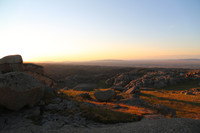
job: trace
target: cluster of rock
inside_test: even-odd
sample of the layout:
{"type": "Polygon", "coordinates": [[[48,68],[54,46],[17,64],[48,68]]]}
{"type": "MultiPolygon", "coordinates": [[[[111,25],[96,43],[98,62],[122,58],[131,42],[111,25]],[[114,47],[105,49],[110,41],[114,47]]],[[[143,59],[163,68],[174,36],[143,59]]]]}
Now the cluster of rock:
{"type": "MultiPolygon", "coordinates": [[[[85,127],[88,123],[87,118],[82,117],[80,111],[75,112],[72,110],[79,110],[79,102],[63,99],[61,94],[60,97],[56,97],[55,90],[51,87],[55,86],[51,79],[44,75],[44,71],[42,67],[34,64],[23,64],[21,56],[17,55],[15,56],[11,56],[5,57],[1,60],[0,71],[1,72],[0,77],[0,131],[16,131],[23,132],[23,128],[26,127],[36,132],[37,130],[41,129],[44,131],[58,129],[66,125],[70,125],[74,126],[85,127]]],[[[91,104],[83,103],[87,106],[96,106],[95,104],[91,104]]],[[[86,94],[81,96],[83,97],[92,98],[88,96],[90,94],[86,94]]]]}
{"type": "Polygon", "coordinates": [[[10,72],[22,72],[27,73],[32,75],[36,78],[41,82],[46,85],[54,88],[56,87],[56,85],[53,79],[52,79],[46,75],[44,73],[44,68],[41,66],[35,64],[29,63],[23,63],[23,59],[22,59],[21,55],[9,55],[11,56],[2,57],[4,58],[0,59],[0,74],[2,74],[10,72]]]}
{"type": "MultiPolygon", "coordinates": [[[[5,114],[0,110],[1,114],[0,115],[0,131],[19,131],[23,132],[24,128],[27,127],[27,128],[33,130],[31,131],[37,132],[38,130],[43,131],[53,130],[62,128],[64,126],[85,127],[89,125],[95,125],[96,123],[86,120],[86,118],[82,117],[80,112],[72,111],[75,110],[79,110],[79,103],[75,101],[68,100],[57,97],[57,98],[52,99],[51,101],[47,103],[44,101],[40,101],[38,105],[32,108],[20,110],[20,112],[15,112],[5,113],[5,114]]],[[[91,103],[87,104],[88,103],[84,103],[81,105],[88,106],[95,106],[97,105],[91,103]]]]}
{"type": "Polygon", "coordinates": [[[142,74],[139,72],[132,71],[130,72],[120,74],[107,80],[106,83],[111,86],[116,87],[124,87],[126,90],[135,86],[144,87],[149,87],[162,88],[171,85],[175,85],[179,83],[184,82],[188,80],[199,80],[200,78],[200,72],[189,72],[189,74],[186,70],[178,69],[173,69],[165,70],[155,69],[151,69],[146,72],[142,72],[144,73],[142,74]]]}
{"type": "Polygon", "coordinates": [[[200,88],[193,88],[188,90],[182,91],[181,92],[182,94],[189,95],[200,95],[200,88]]]}
{"type": "Polygon", "coordinates": [[[37,65],[32,64],[24,65],[23,62],[22,57],[19,55],[13,55],[11,56],[7,56],[1,59],[0,60],[0,106],[2,106],[12,110],[19,110],[25,106],[32,106],[39,102],[43,97],[45,95],[50,94],[54,94],[54,88],[50,88],[54,86],[53,80],[45,76],[43,72],[44,72],[42,67],[37,65]]]}

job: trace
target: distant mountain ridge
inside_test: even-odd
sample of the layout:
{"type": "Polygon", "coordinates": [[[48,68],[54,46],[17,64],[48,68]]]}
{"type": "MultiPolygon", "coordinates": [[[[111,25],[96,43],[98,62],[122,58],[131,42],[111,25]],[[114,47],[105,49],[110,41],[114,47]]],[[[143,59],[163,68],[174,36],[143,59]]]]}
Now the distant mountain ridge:
{"type": "Polygon", "coordinates": [[[129,67],[155,67],[172,68],[190,68],[194,69],[195,68],[199,69],[200,67],[200,59],[175,59],[151,60],[119,60],[111,59],[108,59],[104,60],[96,60],[92,61],[78,62],[74,62],[70,64],[81,65],[88,65],[105,66],[112,66],[129,67]]]}

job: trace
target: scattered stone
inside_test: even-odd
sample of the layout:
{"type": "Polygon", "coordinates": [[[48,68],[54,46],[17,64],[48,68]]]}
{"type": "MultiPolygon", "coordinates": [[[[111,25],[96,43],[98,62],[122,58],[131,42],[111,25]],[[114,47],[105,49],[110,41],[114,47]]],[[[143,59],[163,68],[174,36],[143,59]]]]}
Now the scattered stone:
{"type": "Polygon", "coordinates": [[[198,88],[193,88],[191,89],[190,89],[183,91],[179,92],[182,94],[189,95],[200,95],[200,89],[198,88]]]}
{"type": "Polygon", "coordinates": [[[114,90],[110,90],[102,91],[98,90],[94,92],[94,94],[95,98],[99,101],[103,101],[101,102],[105,101],[109,101],[112,100],[115,96],[115,91],[114,90]]]}
{"type": "Polygon", "coordinates": [[[185,92],[185,95],[195,95],[191,92],[185,92]]]}
{"type": "Polygon", "coordinates": [[[40,115],[41,111],[40,112],[40,107],[35,107],[33,108],[32,108],[28,110],[26,110],[25,115],[24,117],[28,118],[33,117],[38,117],[40,115]]]}

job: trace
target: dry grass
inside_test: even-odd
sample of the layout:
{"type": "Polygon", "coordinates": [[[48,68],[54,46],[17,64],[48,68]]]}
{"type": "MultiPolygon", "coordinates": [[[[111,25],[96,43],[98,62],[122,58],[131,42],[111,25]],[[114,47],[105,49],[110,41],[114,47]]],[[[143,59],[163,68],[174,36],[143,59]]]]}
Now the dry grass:
{"type": "MultiPolygon", "coordinates": [[[[79,113],[84,117],[89,120],[93,120],[93,121],[102,123],[106,124],[110,124],[126,122],[132,122],[141,120],[143,116],[144,112],[143,110],[143,113],[141,108],[141,113],[135,111],[135,113],[133,112],[129,113],[131,112],[117,110],[111,109],[115,104],[113,103],[100,102],[90,101],[86,99],[83,99],[76,96],[82,93],[90,93],[92,96],[94,92],[79,91],[67,90],[62,90],[63,94],[64,93],[68,95],[63,95],[61,96],[63,99],[71,97],[73,97],[73,98],[69,100],[76,100],[78,104],[78,108],[77,108],[70,110],[66,109],[58,111],[51,110],[51,113],[55,113],[55,112],[65,116],[73,115],[79,113]],[[93,107],[88,105],[83,105],[82,102],[89,102],[98,105],[102,105],[102,106],[93,107]],[[103,104],[104,106],[106,103],[107,107],[108,108],[103,108],[103,104]]],[[[135,110],[136,108],[134,109],[132,106],[132,110],[135,110]]]]}
{"type": "MultiPolygon", "coordinates": [[[[95,99],[94,95],[94,91],[91,92],[83,91],[66,90],[62,90],[64,94],[65,94],[74,98],[74,100],[80,101],[83,102],[88,102],[101,106],[103,106],[108,109],[119,112],[127,113],[141,116],[147,114],[154,114],[154,112],[152,110],[144,108],[145,107],[139,107],[127,105],[122,104],[118,104],[123,108],[117,109],[113,109],[113,107],[117,104],[114,102],[104,102],[92,101],[78,97],[76,96],[82,93],[89,93],[92,98],[95,99]]],[[[125,97],[131,97],[129,96],[124,94],[125,97]]],[[[101,90],[108,90],[106,89],[98,89],[101,90]]]]}
{"type": "Polygon", "coordinates": [[[171,108],[175,110],[176,112],[177,117],[191,118],[196,119],[200,119],[200,96],[191,95],[177,94],[172,94],[171,91],[166,91],[163,93],[156,91],[142,91],[143,95],[142,93],[141,99],[143,99],[147,101],[152,104],[161,104],[171,108]]]}
{"type": "MultiPolygon", "coordinates": [[[[156,104],[160,104],[168,107],[171,108],[176,111],[176,116],[178,117],[191,118],[196,119],[200,119],[200,96],[194,95],[185,95],[180,93],[180,91],[175,91],[179,94],[175,94],[171,92],[173,91],[162,91],[162,92],[154,90],[155,91],[142,91],[141,99],[143,99],[149,103],[153,105],[156,104]]],[[[76,96],[82,93],[89,93],[92,98],[95,99],[93,93],[94,95],[94,91],[91,92],[83,91],[63,90],[63,93],[67,94],[69,96],[73,97],[73,99],[78,101],[85,102],[89,102],[98,105],[103,106],[107,109],[114,111],[125,113],[142,116],[142,115],[151,114],[155,114],[155,112],[150,109],[143,107],[139,107],[121,104],[118,104],[124,108],[114,109],[113,107],[116,105],[115,102],[104,102],[92,101],[78,97],[76,96]]],[[[131,96],[122,93],[123,97],[127,98],[131,96]]]]}

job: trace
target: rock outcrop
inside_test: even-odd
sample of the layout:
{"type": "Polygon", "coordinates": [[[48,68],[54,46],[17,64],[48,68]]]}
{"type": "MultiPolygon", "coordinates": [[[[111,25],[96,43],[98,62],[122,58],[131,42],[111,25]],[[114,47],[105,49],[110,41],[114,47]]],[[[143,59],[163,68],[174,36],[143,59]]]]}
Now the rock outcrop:
{"type": "Polygon", "coordinates": [[[140,88],[138,86],[134,86],[136,87],[133,87],[127,90],[125,93],[130,94],[136,94],[140,93],[140,88]]]}
{"type": "Polygon", "coordinates": [[[0,60],[0,75],[2,72],[2,74],[10,72],[24,72],[32,75],[36,78],[43,84],[50,87],[55,88],[56,88],[56,85],[53,79],[50,78],[44,74],[44,68],[42,66],[30,63],[23,63],[23,59],[22,59],[21,55],[8,55],[10,56],[6,56],[1,59],[0,60]]]}
{"type": "Polygon", "coordinates": [[[23,71],[23,61],[21,56],[19,55],[9,55],[11,56],[6,56],[0,59],[0,73],[4,73],[18,71],[23,71]]]}
{"type": "Polygon", "coordinates": [[[108,101],[112,100],[115,96],[115,91],[114,90],[110,90],[102,91],[99,90],[95,92],[94,95],[97,100],[100,101],[105,102],[103,101],[108,101]]]}
{"type": "Polygon", "coordinates": [[[36,78],[31,75],[21,72],[11,72],[9,73],[0,75],[0,105],[12,110],[16,110],[15,111],[19,110],[23,107],[27,105],[32,106],[38,102],[39,102],[42,97],[43,97],[44,91],[44,85],[39,82],[36,78]]]}
{"type": "Polygon", "coordinates": [[[149,68],[147,69],[140,69],[133,71],[122,73],[115,76],[106,80],[105,83],[110,86],[115,87],[123,87],[127,89],[129,89],[135,86],[144,87],[153,87],[159,89],[165,88],[165,87],[173,85],[181,84],[181,83],[193,80],[197,80],[196,81],[200,80],[200,74],[199,70],[194,70],[180,69],[176,69],[170,68],[172,69],[153,68],[149,68]]]}

